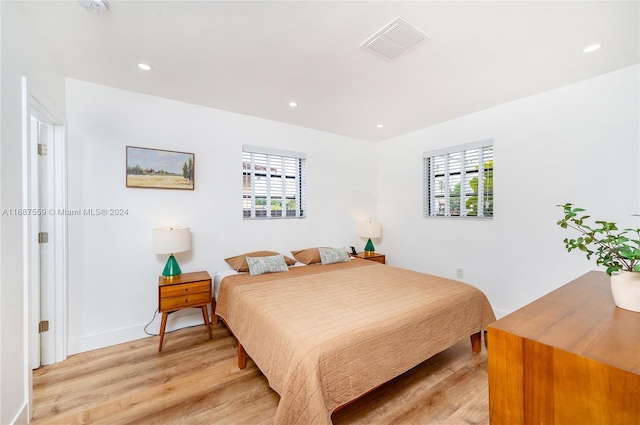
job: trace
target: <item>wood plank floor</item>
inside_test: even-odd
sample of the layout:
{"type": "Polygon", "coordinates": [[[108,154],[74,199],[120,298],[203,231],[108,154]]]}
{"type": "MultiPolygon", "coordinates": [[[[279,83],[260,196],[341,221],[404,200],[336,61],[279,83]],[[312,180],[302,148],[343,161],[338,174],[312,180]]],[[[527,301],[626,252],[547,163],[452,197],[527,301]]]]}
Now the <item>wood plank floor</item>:
{"type": "MultiPolygon", "coordinates": [[[[210,341],[203,326],[182,330],[166,335],[162,354],[157,352],[158,336],[71,356],[65,362],[43,367],[33,372],[34,398],[34,424],[224,424],[272,424],[279,397],[269,386],[266,379],[250,359],[245,370],[238,370],[236,358],[237,342],[221,322],[212,326],[214,338],[210,341]]],[[[334,413],[333,424],[488,424],[487,356],[485,349],[479,354],[472,353],[469,340],[465,340],[426,361],[355,402],[334,413]]]]}

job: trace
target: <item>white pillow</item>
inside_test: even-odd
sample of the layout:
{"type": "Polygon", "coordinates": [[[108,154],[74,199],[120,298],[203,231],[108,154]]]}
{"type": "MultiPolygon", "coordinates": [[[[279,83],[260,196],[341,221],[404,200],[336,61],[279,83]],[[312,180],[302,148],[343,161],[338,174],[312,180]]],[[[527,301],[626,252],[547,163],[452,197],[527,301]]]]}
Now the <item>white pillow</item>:
{"type": "Polygon", "coordinates": [[[276,256],[254,257],[246,257],[247,264],[249,269],[249,272],[252,276],[275,272],[287,272],[288,268],[283,255],[274,255],[276,256]]]}
{"type": "Polygon", "coordinates": [[[347,252],[346,248],[324,248],[320,247],[322,248],[318,248],[321,260],[321,264],[324,265],[330,264],[350,261],[350,258],[347,252]]]}

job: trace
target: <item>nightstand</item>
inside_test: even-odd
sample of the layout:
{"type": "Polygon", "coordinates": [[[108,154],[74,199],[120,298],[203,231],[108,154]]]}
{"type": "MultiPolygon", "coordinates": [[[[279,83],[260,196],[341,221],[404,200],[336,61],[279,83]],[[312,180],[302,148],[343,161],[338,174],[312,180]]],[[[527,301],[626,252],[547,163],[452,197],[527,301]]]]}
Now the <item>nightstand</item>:
{"type": "Polygon", "coordinates": [[[210,275],[205,271],[200,272],[183,273],[176,277],[171,279],[166,279],[162,276],[159,277],[158,285],[159,293],[159,310],[162,314],[159,345],[159,352],[161,352],[163,343],[167,318],[169,313],[186,308],[201,308],[205,324],[209,334],[209,339],[213,339],[208,317],[207,305],[212,301],[211,289],[212,283],[210,275]]]}
{"type": "Polygon", "coordinates": [[[382,264],[386,264],[385,259],[385,255],[383,254],[378,253],[374,252],[370,253],[363,252],[359,252],[356,256],[358,258],[364,259],[366,260],[375,261],[382,264]]]}

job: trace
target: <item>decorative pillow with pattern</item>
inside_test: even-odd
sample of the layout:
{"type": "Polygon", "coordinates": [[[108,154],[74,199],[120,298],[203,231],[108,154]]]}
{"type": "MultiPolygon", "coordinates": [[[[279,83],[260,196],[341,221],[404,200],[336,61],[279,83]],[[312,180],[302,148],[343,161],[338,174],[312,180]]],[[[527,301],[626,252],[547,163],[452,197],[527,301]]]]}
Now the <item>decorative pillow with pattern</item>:
{"type": "MultiPolygon", "coordinates": [[[[239,272],[248,272],[249,270],[247,262],[245,257],[263,257],[270,256],[279,255],[279,252],[273,251],[257,251],[230,257],[225,259],[231,268],[239,272]]],[[[293,259],[286,256],[284,256],[286,263],[290,266],[296,264],[296,260],[293,259]]]]}
{"type": "Polygon", "coordinates": [[[274,255],[276,256],[252,257],[246,257],[247,262],[250,275],[259,275],[267,273],[280,272],[285,272],[289,271],[283,255],[274,255]]]}
{"type": "Polygon", "coordinates": [[[348,254],[346,248],[318,248],[321,260],[322,265],[351,261],[348,254]]]}

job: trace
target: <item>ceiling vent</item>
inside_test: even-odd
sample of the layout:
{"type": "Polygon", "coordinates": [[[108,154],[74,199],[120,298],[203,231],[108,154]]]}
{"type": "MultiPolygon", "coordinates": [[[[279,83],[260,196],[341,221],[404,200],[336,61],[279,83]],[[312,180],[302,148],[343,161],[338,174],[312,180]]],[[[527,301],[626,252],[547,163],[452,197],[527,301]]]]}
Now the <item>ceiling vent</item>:
{"type": "Polygon", "coordinates": [[[109,6],[107,0],[78,0],[81,6],[87,10],[92,13],[101,15],[107,12],[109,6]]]}
{"type": "Polygon", "coordinates": [[[410,50],[426,39],[432,38],[399,16],[397,18],[363,42],[360,46],[381,55],[390,60],[393,60],[410,50]]]}

